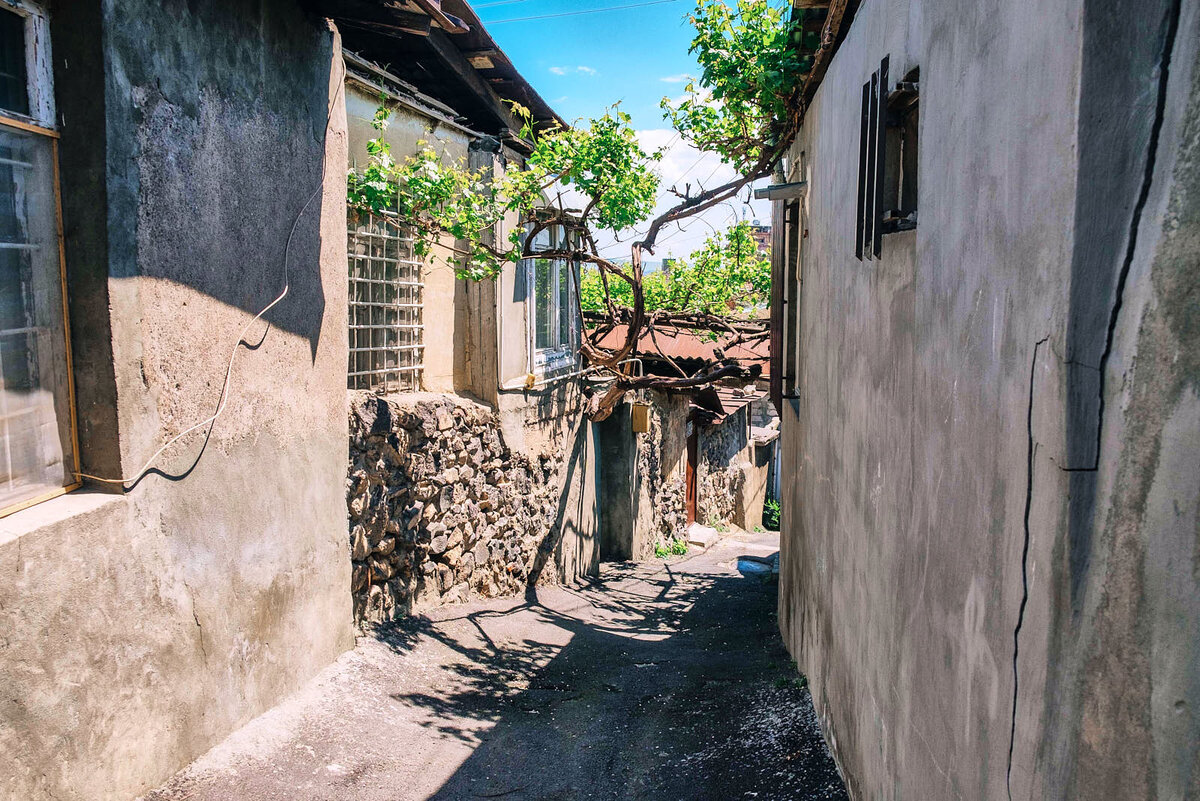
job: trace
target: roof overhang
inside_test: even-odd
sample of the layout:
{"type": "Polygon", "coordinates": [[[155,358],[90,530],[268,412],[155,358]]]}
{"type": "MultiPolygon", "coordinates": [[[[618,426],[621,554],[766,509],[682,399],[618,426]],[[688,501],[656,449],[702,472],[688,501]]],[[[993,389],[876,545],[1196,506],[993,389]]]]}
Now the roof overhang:
{"type": "Polygon", "coordinates": [[[314,11],[332,19],[341,31],[344,46],[418,92],[456,110],[458,123],[487,135],[496,136],[522,151],[529,145],[518,138],[524,122],[512,112],[510,103],[516,102],[529,109],[536,127],[566,126],[564,122],[519,72],[493,39],[466,0],[302,0],[314,11]]]}

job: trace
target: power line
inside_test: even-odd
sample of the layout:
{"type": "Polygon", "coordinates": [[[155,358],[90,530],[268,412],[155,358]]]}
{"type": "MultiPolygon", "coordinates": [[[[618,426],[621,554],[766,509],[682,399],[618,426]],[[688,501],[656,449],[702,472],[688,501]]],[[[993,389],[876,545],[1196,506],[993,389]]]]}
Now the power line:
{"type": "Polygon", "coordinates": [[[472,5],[474,9],[478,9],[524,2],[528,2],[530,0],[497,0],[496,2],[492,2],[472,5]]]}
{"type": "Polygon", "coordinates": [[[681,2],[681,0],[651,0],[643,2],[611,7],[531,16],[490,21],[483,21],[485,26],[515,22],[536,20],[580,15],[637,8],[656,5],[681,2]]]}

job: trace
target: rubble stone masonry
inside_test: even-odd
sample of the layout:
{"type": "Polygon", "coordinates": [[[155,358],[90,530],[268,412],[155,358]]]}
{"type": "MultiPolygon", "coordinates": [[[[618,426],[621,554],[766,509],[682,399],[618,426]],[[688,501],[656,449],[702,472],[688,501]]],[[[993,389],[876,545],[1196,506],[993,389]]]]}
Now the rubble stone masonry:
{"type": "Polygon", "coordinates": [[[384,622],[423,609],[473,598],[513,594],[523,590],[531,575],[544,575],[537,564],[540,550],[551,548],[545,536],[555,526],[557,475],[563,462],[561,455],[531,458],[506,446],[496,414],[488,407],[458,396],[419,393],[381,398],[367,392],[350,393],[350,465],[347,490],[355,622],[361,625],[384,622]]]}

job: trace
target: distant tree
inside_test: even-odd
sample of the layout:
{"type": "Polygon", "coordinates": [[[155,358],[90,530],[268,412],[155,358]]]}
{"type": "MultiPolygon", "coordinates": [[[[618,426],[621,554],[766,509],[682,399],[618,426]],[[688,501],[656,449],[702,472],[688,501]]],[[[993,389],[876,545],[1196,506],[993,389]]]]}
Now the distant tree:
{"type": "MultiPolygon", "coordinates": [[[[685,315],[748,316],[755,308],[768,305],[770,294],[770,258],[758,250],[748,223],[743,221],[725,231],[709,237],[701,248],[689,257],[674,260],[667,269],[644,275],[642,285],[645,307],[648,312],[665,311],[685,315]]],[[[607,309],[599,268],[589,267],[582,272],[581,297],[583,310],[603,314],[607,309]]],[[[628,308],[634,303],[634,288],[620,277],[613,277],[608,284],[613,303],[628,308]]]]}

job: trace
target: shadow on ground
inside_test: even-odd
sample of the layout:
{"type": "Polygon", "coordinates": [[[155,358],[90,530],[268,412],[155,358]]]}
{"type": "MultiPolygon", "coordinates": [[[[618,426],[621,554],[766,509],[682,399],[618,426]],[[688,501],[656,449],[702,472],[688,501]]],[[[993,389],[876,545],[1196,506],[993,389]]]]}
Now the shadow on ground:
{"type": "Polygon", "coordinates": [[[146,798],[155,801],[397,801],[404,799],[502,799],[516,801],[560,799],[842,799],[847,798],[818,730],[808,690],[782,647],[775,620],[776,584],[771,568],[778,535],[733,535],[697,557],[667,562],[605,564],[600,579],[577,587],[531,587],[526,596],[435,610],[378,631],[282,704],[249,723],[146,798]]]}
{"type": "Polygon", "coordinates": [[[465,660],[447,668],[453,679],[436,691],[393,695],[399,703],[429,711],[428,724],[441,735],[461,737],[475,745],[471,754],[433,797],[447,799],[497,798],[516,799],[634,798],[689,799],[835,799],[847,797],[817,729],[809,692],[781,645],[775,622],[776,582],[769,576],[691,570],[661,565],[606,564],[603,579],[568,592],[577,605],[542,605],[534,588],[522,606],[500,613],[485,610],[462,615],[480,633],[480,647],[465,647],[440,633],[440,625],[425,619],[408,620],[379,634],[392,647],[402,652],[420,637],[437,637],[465,660]],[[566,647],[532,638],[499,644],[487,636],[487,619],[523,611],[572,636],[566,647]],[[477,724],[463,728],[461,721],[493,723],[480,737],[477,724]]]}

